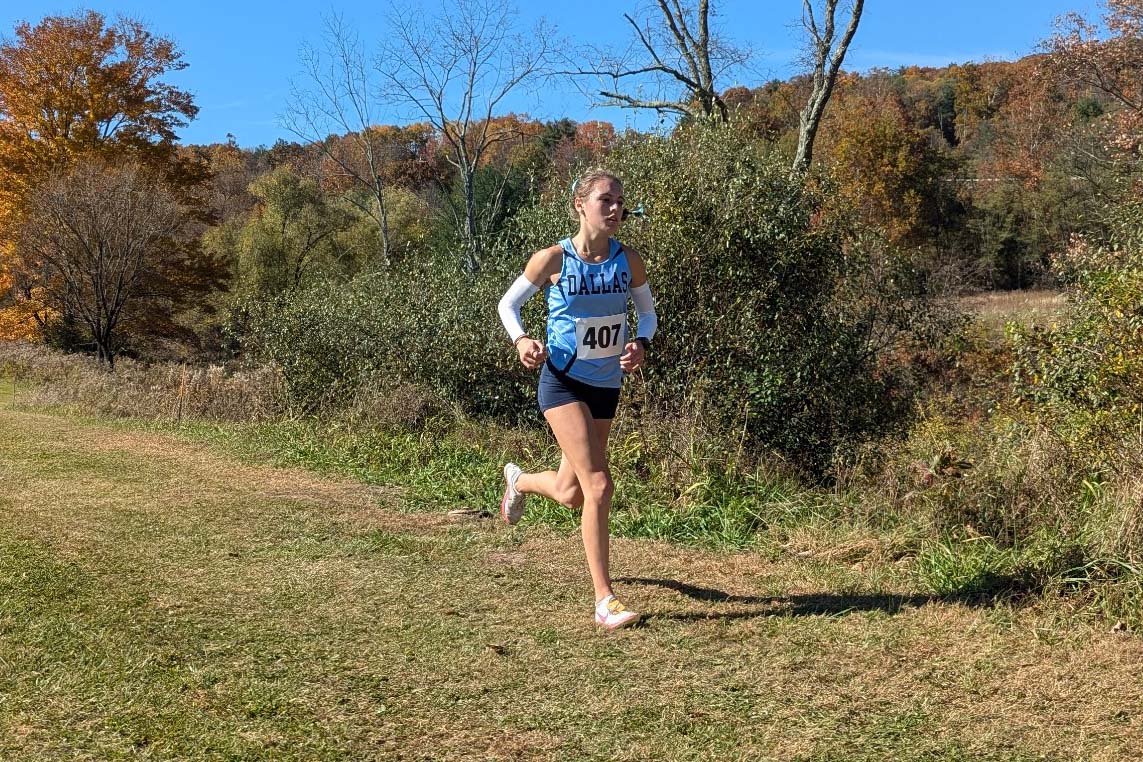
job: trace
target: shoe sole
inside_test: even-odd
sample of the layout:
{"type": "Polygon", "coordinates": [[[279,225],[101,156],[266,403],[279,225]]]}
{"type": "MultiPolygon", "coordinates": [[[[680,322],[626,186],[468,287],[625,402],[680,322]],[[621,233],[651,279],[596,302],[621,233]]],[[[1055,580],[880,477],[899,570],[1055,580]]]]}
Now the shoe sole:
{"type": "Polygon", "coordinates": [[[508,507],[510,488],[506,486],[501,505],[501,513],[503,521],[508,525],[512,525],[508,511],[508,507]]]}
{"type": "Polygon", "coordinates": [[[509,526],[513,526],[518,523],[519,519],[515,522],[511,520],[508,506],[511,489],[507,472],[507,466],[505,466],[505,471],[504,475],[506,484],[504,493],[501,504],[501,513],[503,521],[509,526]]]}
{"type": "Polygon", "coordinates": [[[642,619],[642,614],[637,614],[632,617],[621,622],[612,625],[608,625],[596,618],[596,625],[609,632],[624,628],[633,626],[639,623],[642,619]]]}

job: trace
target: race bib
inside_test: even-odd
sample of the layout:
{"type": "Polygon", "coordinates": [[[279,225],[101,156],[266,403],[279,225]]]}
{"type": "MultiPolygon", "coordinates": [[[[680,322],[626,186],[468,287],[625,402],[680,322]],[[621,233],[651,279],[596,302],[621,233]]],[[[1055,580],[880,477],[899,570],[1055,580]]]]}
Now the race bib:
{"type": "Polygon", "coordinates": [[[576,335],[577,355],[578,359],[595,359],[613,357],[621,354],[625,342],[626,328],[626,314],[619,314],[610,316],[583,318],[576,318],[576,335]]]}

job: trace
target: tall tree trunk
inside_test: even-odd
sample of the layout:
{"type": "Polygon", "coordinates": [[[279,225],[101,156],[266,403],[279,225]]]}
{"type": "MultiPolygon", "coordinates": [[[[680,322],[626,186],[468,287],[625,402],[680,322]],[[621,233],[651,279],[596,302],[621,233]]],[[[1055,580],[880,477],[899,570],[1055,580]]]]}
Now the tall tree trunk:
{"type": "Polygon", "coordinates": [[[805,108],[801,111],[799,136],[793,171],[798,173],[807,171],[812,160],[813,146],[823,113],[830,96],[847,49],[856,31],[863,8],[863,0],[853,0],[850,21],[841,40],[834,50],[835,14],[839,0],[824,0],[824,27],[819,29],[814,15],[812,0],[804,0],[803,21],[811,37],[811,48],[813,64],[812,89],[805,108]]]}
{"type": "Polygon", "coordinates": [[[467,259],[466,268],[472,274],[479,270],[481,256],[477,226],[474,180],[474,170],[466,169],[463,174],[463,188],[465,199],[465,223],[466,255],[467,259]]]}
{"type": "Polygon", "coordinates": [[[384,200],[382,187],[378,185],[376,190],[376,194],[380,223],[379,229],[382,248],[382,262],[387,269],[391,263],[390,244],[387,207],[384,200]]]}

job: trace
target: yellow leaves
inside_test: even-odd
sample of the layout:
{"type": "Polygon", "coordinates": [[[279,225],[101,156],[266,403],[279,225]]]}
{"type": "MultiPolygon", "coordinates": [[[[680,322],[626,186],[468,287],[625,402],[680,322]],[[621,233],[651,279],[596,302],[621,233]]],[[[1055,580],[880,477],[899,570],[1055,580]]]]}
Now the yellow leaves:
{"type": "Polygon", "coordinates": [[[38,325],[35,319],[36,311],[42,312],[42,306],[36,299],[37,294],[34,290],[31,298],[23,298],[13,292],[14,280],[10,272],[4,267],[0,265],[0,341],[34,340],[38,334],[38,325]]]}
{"type": "Polygon", "coordinates": [[[14,37],[0,41],[0,200],[0,242],[8,269],[0,288],[0,338],[27,338],[36,331],[35,316],[46,317],[49,313],[39,301],[48,297],[40,288],[52,278],[27,248],[12,249],[25,225],[36,189],[64,175],[84,157],[115,167],[134,162],[162,175],[170,185],[187,191],[202,178],[193,166],[178,160],[175,130],[197,113],[190,95],[161,82],[163,75],[184,67],[180,53],[170,40],[152,35],[140,22],[124,19],[109,25],[102,14],[90,11],[68,16],[47,16],[34,26],[26,22],[17,25],[14,37]],[[21,279],[21,289],[12,290],[13,274],[21,279]]]}
{"type": "Polygon", "coordinates": [[[182,68],[181,55],[171,41],[155,37],[137,22],[123,20],[113,26],[106,25],[103,15],[91,11],[71,17],[47,16],[34,27],[25,22],[17,26],[15,38],[0,44],[0,101],[5,105],[0,123],[0,171],[27,177],[41,173],[82,153],[117,151],[150,151],[155,145],[174,142],[174,130],[197,113],[188,95],[158,81],[165,73],[182,68]]]}
{"type": "Polygon", "coordinates": [[[36,311],[32,303],[22,302],[8,308],[0,308],[0,341],[35,341],[38,337],[39,329],[34,317],[36,311]]]}
{"type": "Polygon", "coordinates": [[[933,148],[927,134],[909,124],[903,105],[891,93],[874,94],[851,92],[836,99],[834,111],[829,116],[833,144],[825,143],[825,152],[832,156],[839,185],[838,201],[843,208],[854,209],[865,222],[879,227],[891,241],[900,242],[922,234],[927,215],[926,208],[936,200],[935,179],[941,171],[941,158],[933,148]]]}

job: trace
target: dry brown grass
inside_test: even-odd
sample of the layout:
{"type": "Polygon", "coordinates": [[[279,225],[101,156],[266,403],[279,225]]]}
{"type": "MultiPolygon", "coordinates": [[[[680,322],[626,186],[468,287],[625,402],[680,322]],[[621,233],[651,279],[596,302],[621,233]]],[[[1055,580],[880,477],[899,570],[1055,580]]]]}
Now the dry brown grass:
{"type": "Polygon", "coordinates": [[[1028,290],[1024,291],[1008,291],[986,292],[959,299],[961,308],[974,315],[985,325],[1000,330],[1006,322],[1012,321],[1027,325],[1046,325],[1059,316],[1066,304],[1066,296],[1059,291],[1045,290],[1028,290]]]}
{"type": "Polygon", "coordinates": [[[1132,635],[1062,617],[1058,606],[960,603],[914,594],[892,542],[854,533],[834,550],[795,534],[789,552],[773,559],[753,552],[717,553],[647,541],[615,540],[613,565],[622,595],[648,615],[645,627],[608,636],[595,632],[579,536],[525,524],[510,531],[490,520],[395,512],[398,495],[297,471],[240,463],[179,439],[0,409],[0,696],[0,757],[18,759],[172,758],[478,760],[758,760],[1126,760],[1143,755],[1142,641],[1132,635]]]}
{"type": "Polygon", "coordinates": [[[112,372],[92,358],[55,352],[38,345],[0,342],[0,375],[34,383],[35,389],[23,401],[35,405],[63,405],[83,412],[145,419],[179,421],[192,419],[249,422],[268,420],[281,414],[285,408],[284,390],[281,375],[271,368],[228,368],[221,366],[196,367],[184,364],[163,363],[149,364],[121,358],[112,372]]]}

